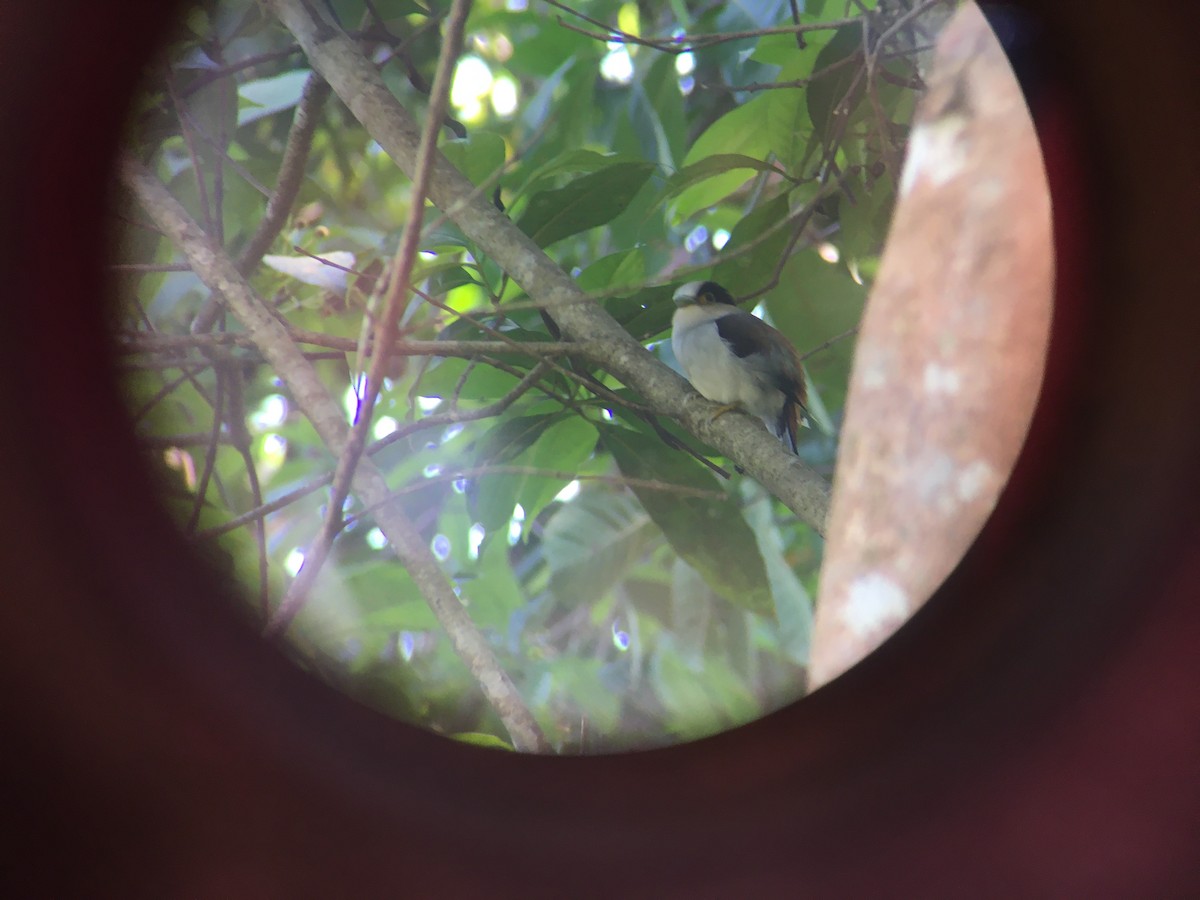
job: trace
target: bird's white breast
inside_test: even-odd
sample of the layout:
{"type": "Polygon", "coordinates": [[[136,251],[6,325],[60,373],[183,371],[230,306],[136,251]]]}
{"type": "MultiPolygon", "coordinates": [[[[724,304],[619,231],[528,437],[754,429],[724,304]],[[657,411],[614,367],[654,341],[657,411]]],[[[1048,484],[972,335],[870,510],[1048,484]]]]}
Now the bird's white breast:
{"type": "Polygon", "coordinates": [[[708,399],[725,404],[739,403],[747,411],[761,417],[773,428],[773,420],[782,406],[783,396],[779,391],[762,383],[732,351],[717,331],[716,320],[730,312],[728,308],[716,306],[685,306],[675,311],[673,318],[672,345],[674,353],[693,386],[708,399]]]}

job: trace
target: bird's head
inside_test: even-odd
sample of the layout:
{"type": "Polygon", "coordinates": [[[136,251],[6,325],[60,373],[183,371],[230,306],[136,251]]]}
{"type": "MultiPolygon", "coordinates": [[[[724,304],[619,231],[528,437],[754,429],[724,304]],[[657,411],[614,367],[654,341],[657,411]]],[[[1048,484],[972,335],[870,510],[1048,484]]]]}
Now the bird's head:
{"type": "Polygon", "coordinates": [[[700,282],[696,281],[684,284],[675,291],[673,299],[677,307],[696,306],[709,306],[715,304],[725,304],[731,307],[735,306],[734,298],[723,286],[711,281],[700,282]]]}

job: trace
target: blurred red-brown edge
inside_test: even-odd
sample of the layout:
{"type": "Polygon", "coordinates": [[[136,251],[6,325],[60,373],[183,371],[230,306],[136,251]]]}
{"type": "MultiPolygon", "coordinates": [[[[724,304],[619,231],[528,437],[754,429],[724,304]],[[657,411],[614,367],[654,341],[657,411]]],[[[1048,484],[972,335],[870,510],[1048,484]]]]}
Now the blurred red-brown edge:
{"type": "Polygon", "coordinates": [[[1191,10],[1180,0],[1123,7],[1077,1],[1018,5],[1040,19],[1040,68],[1027,86],[1047,160],[1055,211],[1058,289],[1047,379],[1027,449],[993,518],[958,570],[919,614],[875,654],[808,700],[733,733],[672,750],[605,758],[526,758],[458,746],[382,718],[309,679],[260,642],[217,597],[223,586],[190,555],[157,507],[123,418],[104,338],[106,200],[123,105],[165,21],[164,3],[121,4],[7,5],[0,15],[4,171],[0,179],[6,357],[0,389],[0,500],[7,522],[0,548],[0,626],[7,893],[238,895],[485,894],[900,895],[1160,896],[1200,892],[1195,850],[1200,812],[1200,654],[1200,516],[1196,184],[1191,159],[1200,101],[1190,72],[1191,10]]]}

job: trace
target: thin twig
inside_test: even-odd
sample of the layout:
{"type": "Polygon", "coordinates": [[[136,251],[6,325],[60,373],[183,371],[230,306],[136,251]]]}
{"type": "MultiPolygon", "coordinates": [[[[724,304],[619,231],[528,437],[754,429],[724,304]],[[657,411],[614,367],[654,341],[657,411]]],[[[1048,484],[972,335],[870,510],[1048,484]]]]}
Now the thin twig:
{"type": "MultiPolygon", "coordinates": [[[[789,0],[790,9],[793,23],[795,25],[801,25],[800,20],[801,12],[799,6],[798,0],[789,0]]],[[[802,32],[796,32],[796,42],[799,50],[804,50],[806,45],[802,32]]]]}
{"type": "Polygon", "coordinates": [[[603,30],[599,33],[575,26],[558,18],[560,26],[600,41],[638,45],[674,54],[678,54],[734,41],[779,34],[801,35],[808,32],[836,29],[860,21],[857,17],[822,22],[720,33],[675,36],[656,38],[642,38],[590,17],[556,0],[544,0],[547,4],[577,17],[603,30]]]}
{"type": "Polygon", "coordinates": [[[186,97],[215,82],[244,70],[264,63],[277,61],[301,53],[301,49],[298,45],[294,44],[288,47],[251,56],[233,63],[227,63],[219,68],[200,74],[179,92],[186,97]]]}
{"type": "Polygon", "coordinates": [[[697,86],[704,89],[719,89],[734,93],[751,93],[768,90],[799,88],[804,88],[816,81],[847,66],[856,61],[856,56],[846,56],[813,73],[805,78],[779,82],[752,82],[747,84],[734,86],[716,85],[702,83],[697,86]]]}
{"type": "Polygon", "coordinates": [[[339,456],[333,479],[330,498],[320,533],[305,554],[304,563],[286,591],[271,625],[276,630],[283,628],[302,606],[323,565],[342,526],[343,510],[357,466],[365,448],[376,399],[382,384],[399,319],[401,306],[407,296],[412,267],[416,257],[431,166],[441,121],[448,103],[450,84],[462,39],[463,30],[470,0],[454,0],[447,22],[433,87],[428,117],[422,130],[411,192],[409,214],[390,275],[385,307],[375,329],[377,353],[373,354],[357,419],[339,456]]]}
{"type": "Polygon", "coordinates": [[[134,424],[139,422],[152,411],[154,407],[182,385],[189,380],[189,372],[185,370],[182,374],[166,383],[151,397],[131,414],[131,419],[134,424]]]}
{"type": "Polygon", "coordinates": [[[195,493],[192,510],[184,530],[189,534],[194,531],[202,511],[210,478],[214,469],[223,419],[221,413],[222,404],[225,390],[225,380],[219,371],[216,381],[210,441],[207,446],[202,473],[195,493]]]}
{"type": "MultiPolygon", "coordinates": [[[[514,388],[497,401],[474,410],[459,411],[431,416],[402,427],[371,444],[366,450],[367,455],[372,455],[390,445],[420,431],[438,427],[447,426],[500,415],[531,388],[545,374],[545,368],[540,364],[532,369],[514,388]]],[[[260,505],[220,525],[196,532],[191,536],[197,540],[210,539],[232,531],[250,522],[261,519],[270,514],[284,508],[333,482],[333,472],[330,471],[271,501],[260,505]]]]}
{"type": "Polygon", "coordinates": [[[859,330],[859,326],[856,325],[837,335],[832,337],[813,348],[799,355],[799,361],[803,361],[827,349],[833,345],[843,340],[856,334],[859,330]]]}
{"type": "MultiPolygon", "coordinates": [[[[279,321],[241,275],[222,248],[213,243],[182,206],[142,163],[127,155],[120,160],[120,177],[138,202],[175,246],[180,249],[206,286],[221,295],[277,373],[284,379],[295,401],[330,450],[338,454],[349,440],[347,425],[336,402],[279,321]]],[[[470,618],[420,532],[401,512],[388,507],[377,515],[378,524],[451,641],[452,646],[503,723],[517,749],[532,752],[549,752],[549,742],[507,673],[502,668],[491,645],[470,618]]],[[[355,487],[365,505],[387,497],[389,490],[382,472],[371,461],[362,461],[355,474],[355,487]]]]}
{"type": "MultiPolygon", "coordinates": [[[[321,107],[329,94],[329,87],[317,73],[312,73],[307,80],[297,105],[284,149],[275,189],[269,196],[264,214],[237,262],[238,271],[247,276],[257,267],[266,251],[285,225],[301,186],[321,107]]],[[[219,315],[220,301],[211,294],[193,320],[191,330],[198,333],[210,331],[219,315]]]]}
{"type": "Polygon", "coordinates": [[[191,272],[191,267],[184,263],[153,264],[131,263],[125,264],[111,264],[107,267],[113,271],[125,271],[141,273],[191,272]]]}
{"type": "MultiPolygon", "coordinates": [[[[517,341],[510,338],[506,341],[432,340],[397,340],[392,345],[394,353],[399,355],[465,358],[477,358],[508,352],[534,357],[557,356],[572,353],[595,354],[595,348],[586,342],[517,341]]],[[[220,332],[204,334],[172,335],[149,335],[141,333],[117,334],[116,350],[123,353],[170,353],[215,346],[254,347],[254,340],[244,332],[220,332]]],[[[288,333],[295,342],[342,352],[353,352],[357,346],[354,339],[292,327],[288,333]]]]}
{"type": "MultiPolygon", "coordinates": [[[[489,201],[469,199],[475,187],[440,156],[436,162],[437,176],[431,183],[430,197],[480,249],[521,284],[530,297],[551,312],[566,338],[594,343],[606,353],[604,369],[658,408],[670,409],[687,430],[737,462],[794,511],[819,530],[823,529],[829,498],[829,485],[746,417],[713,417],[715,406],[688,387],[683,377],[666,369],[595,303],[589,303],[573,280],[489,201]]],[[[322,73],[356,118],[411,177],[420,127],[380,78],[372,63],[351,42],[314,18],[311,5],[297,0],[263,0],[300,42],[314,67],[322,73]]]]}
{"type": "MultiPolygon", "coordinates": [[[[603,385],[551,360],[546,359],[547,364],[559,374],[590,389],[598,396],[612,403],[637,411],[658,414],[656,410],[629,400],[621,396],[603,385]]],[[[482,331],[507,344],[512,341],[511,346],[517,346],[519,342],[513,341],[503,332],[492,327],[467,313],[452,308],[420,290],[414,291],[427,302],[445,312],[450,313],[469,322],[482,331]]]]}
{"type": "Polygon", "coordinates": [[[196,180],[197,194],[201,217],[208,232],[212,233],[212,215],[209,205],[208,196],[198,152],[196,148],[190,119],[181,100],[176,92],[174,79],[168,71],[165,81],[166,87],[180,126],[180,131],[191,162],[192,171],[196,180]]]}

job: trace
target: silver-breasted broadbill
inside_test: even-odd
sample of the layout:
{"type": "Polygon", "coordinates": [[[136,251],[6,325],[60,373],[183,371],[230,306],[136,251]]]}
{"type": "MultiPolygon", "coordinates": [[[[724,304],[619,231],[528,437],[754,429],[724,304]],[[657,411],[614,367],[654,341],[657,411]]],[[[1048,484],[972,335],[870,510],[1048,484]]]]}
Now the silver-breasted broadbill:
{"type": "Polygon", "coordinates": [[[797,448],[797,431],[806,421],[806,384],[797,351],[782,333],[752,314],[737,307],[731,294],[718,283],[708,281],[683,284],[674,294],[672,349],[691,384],[705,397],[724,406],[713,417],[737,408],[758,418],[794,453],[797,448]]]}

